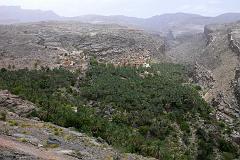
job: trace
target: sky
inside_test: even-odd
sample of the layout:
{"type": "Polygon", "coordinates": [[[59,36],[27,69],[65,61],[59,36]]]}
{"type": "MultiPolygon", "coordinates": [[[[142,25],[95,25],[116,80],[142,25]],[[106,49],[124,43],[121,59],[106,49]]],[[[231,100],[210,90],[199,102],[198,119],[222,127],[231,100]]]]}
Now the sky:
{"type": "Polygon", "coordinates": [[[240,0],[0,0],[0,5],[16,5],[20,6],[25,9],[32,9],[51,10],[59,15],[64,16],[77,16],[90,14],[109,15],[123,15],[135,17],[140,17],[145,18],[166,13],[171,13],[182,12],[200,14],[206,16],[215,16],[223,13],[230,12],[240,12],[240,0]]]}

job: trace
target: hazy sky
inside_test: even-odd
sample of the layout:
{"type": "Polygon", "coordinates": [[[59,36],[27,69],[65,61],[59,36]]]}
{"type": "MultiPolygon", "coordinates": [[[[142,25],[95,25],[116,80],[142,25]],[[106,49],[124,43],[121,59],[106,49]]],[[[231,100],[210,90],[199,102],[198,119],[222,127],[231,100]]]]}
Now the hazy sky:
{"type": "Polygon", "coordinates": [[[32,9],[53,10],[58,14],[64,16],[73,16],[89,14],[114,15],[123,15],[139,17],[148,17],[161,14],[166,13],[182,12],[195,13],[203,15],[213,16],[227,12],[240,12],[240,0],[0,0],[0,5],[20,5],[26,9],[32,9]]]}

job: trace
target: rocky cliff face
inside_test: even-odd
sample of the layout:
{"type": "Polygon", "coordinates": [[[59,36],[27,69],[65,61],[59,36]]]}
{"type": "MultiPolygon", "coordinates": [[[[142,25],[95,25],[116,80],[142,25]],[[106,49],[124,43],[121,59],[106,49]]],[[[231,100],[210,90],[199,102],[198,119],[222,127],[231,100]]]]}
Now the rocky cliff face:
{"type": "Polygon", "coordinates": [[[206,36],[207,40],[207,44],[208,46],[211,42],[212,43],[213,40],[213,36],[211,34],[213,33],[213,29],[212,31],[208,26],[205,26],[204,29],[204,35],[206,36]]]}
{"type": "MultiPolygon", "coordinates": [[[[228,32],[229,40],[229,46],[232,51],[238,56],[238,60],[240,60],[239,57],[240,59],[240,42],[239,44],[240,38],[240,24],[238,23],[239,24],[234,24],[230,30],[229,28],[229,34],[228,32]]],[[[240,75],[239,64],[237,68],[236,66],[235,73],[235,78],[233,82],[234,93],[237,100],[239,107],[240,105],[240,75]]],[[[238,112],[239,114],[240,106],[239,108],[238,112]]],[[[238,117],[239,119],[239,116],[238,117]]]]}
{"type": "Polygon", "coordinates": [[[240,108],[238,102],[238,77],[239,58],[238,41],[237,37],[240,32],[238,32],[239,24],[229,24],[227,25],[211,25],[205,27],[205,32],[207,42],[207,46],[202,50],[200,58],[197,61],[211,71],[215,81],[212,88],[208,90],[204,97],[207,101],[211,102],[213,106],[217,108],[217,116],[219,119],[223,119],[229,122],[233,122],[240,117],[240,108]]]}
{"type": "Polygon", "coordinates": [[[238,68],[237,67],[236,71],[234,85],[234,92],[239,105],[240,105],[240,69],[238,68]]]}
{"type": "Polygon", "coordinates": [[[240,34],[239,36],[240,32],[240,28],[239,25],[234,26],[233,28],[229,29],[229,34],[228,32],[229,39],[230,45],[229,43],[231,50],[232,48],[232,51],[238,54],[240,54],[240,44],[239,42],[240,38],[240,34]]]}
{"type": "Polygon", "coordinates": [[[239,77],[238,70],[240,62],[239,59],[239,37],[240,33],[239,31],[240,27],[239,23],[234,23],[230,24],[226,24],[212,25],[205,26],[203,34],[199,34],[195,37],[191,37],[170,49],[165,55],[172,57],[173,61],[177,63],[181,63],[191,65],[193,70],[193,81],[201,86],[203,90],[203,97],[215,108],[216,112],[216,118],[226,120],[224,121],[231,123],[238,120],[240,115],[240,106],[238,102],[239,96],[239,77]]]}

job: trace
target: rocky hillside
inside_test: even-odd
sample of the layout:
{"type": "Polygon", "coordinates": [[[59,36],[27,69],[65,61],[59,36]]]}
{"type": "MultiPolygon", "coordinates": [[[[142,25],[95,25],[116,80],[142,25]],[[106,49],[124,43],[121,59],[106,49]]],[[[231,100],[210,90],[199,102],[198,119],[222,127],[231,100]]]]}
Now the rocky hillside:
{"type": "Polygon", "coordinates": [[[237,117],[238,120],[240,116],[240,109],[238,101],[238,95],[236,94],[237,90],[238,83],[239,58],[238,43],[239,39],[238,38],[239,34],[238,29],[240,29],[238,24],[230,24],[228,25],[213,25],[205,27],[205,33],[208,41],[207,45],[202,54],[200,59],[200,63],[207,67],[213,73],[213,77],[215,81],[213,88],[209,90],[205,96],[208,101],[211,100],[213,104],[219,111],[219,118],[227,117],[230,122],[234,121],[237,117]]]}
{"type": "Polygon", "coordinates": [[[15,159],[25,159],[29,160],[38,159],[51,160],[49,159],[64,160],[66,159],[71,160],[83,159],[86,160],[120,159],[124,159],[141,160],[148,159],[143,157],[134,155],[121,153],[113,149],[100,138],[93,138],[86,135],[78,132],[73,129],[69,128],[69,129],[60,127],[50,123],[46,123],[41,121],[37,118],[31,118],[33,119],[26,118],[26,114],[28,114],[37,109],[35,105],[30,102],[22,100],[20,97],[11,94],[10,92],[1,90],[0,93],[0,160],[15,159]]]}
{"type": "Polygon", "coordinates": [[[193,36],[182,43],[176,45],[165,54],[171,56],[176,63],[185,63],[193,65],[196,64],[194,68],[195,72],[195,77],[194,81],[200,83],[205,90],[203,94],[204,98],[216,108],[218,112],[218,119],[224,119],[229,122],[233,122],[238,120],[240,116],[239,100],[239,90],[238,86],[239,78],[239,37],[240,33],[239,31],[240,27],[239,23],[231,23],[233,24],[213,25],[209,25],[205,27],[204,34],[193,36]]]}
{"type": "Polygon", "coordinates": [[[166,61],[166,56],[164,56],[164,52],[165,48],[163,38],[157,35],[153,35],[140,30],[133,29],[116,25],[100,25],[86,24],[74,22],[50,22],[46,23],[42,22],[42,23],[0,26],[0,67],[11,68],[38,68],[41,66],[57,67],[62,66],[69,68],[85,68],[90,57],[95,57],[101,61],[110,62],[121,65],[129,64],[136,65],[142,64],[155,59],[159,61],[166,61]]]}

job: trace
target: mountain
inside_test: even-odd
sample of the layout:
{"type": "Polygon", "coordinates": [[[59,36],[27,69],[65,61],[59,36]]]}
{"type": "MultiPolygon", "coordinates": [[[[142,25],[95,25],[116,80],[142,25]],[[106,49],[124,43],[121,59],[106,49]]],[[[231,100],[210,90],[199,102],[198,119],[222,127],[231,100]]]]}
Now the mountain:
{"type": "Polygon", "coordinates": [[[117,24],[134,27],[136,28],[143,29],[153,32],[160,32],[167,33],[171,31],[176,35],[199,33],[202,33],[205,25],[219,23],[229,23],[234,22],[240,20],[240,13],[228,13],[224,14],[214,17],[207,17],[195,14],[181,13],[175,13],[171,14],[167,14],[159,15],[144,19],[145,18],[139,18],[123,16],[108,16],[92,15],[88,15],[70,18],[66,18],[69,20],[74,20],[83,22],[87,23],[102,24],[117,24]]]}
{"type": "Polygon", "coordinates": [[[199,15],[193,14],[180,13],[177,13],[173,14],[167,14],[155,16],[146,19],[140,18],[131,17],[123,16],[109,16],[89,15],[72,18],[69,18],[72,20],[76,20],[87,23],[109,24],[113,23],[117,24],[130,26],[154,32],[167,32],[170,30],[176,31],[177,30],[184,30],[189,31],[189,27],[190,28],[196,32],[201,32],[203,31],[203,27],[206,22],[204,22],[210,18],[208,17],[204,17],[199,15]]]}
{"type": "Polygon", "coordinates": [[[233,22],[238,21],[240,20],[240,13],[226,13],[221,15],[220,15],[211,19],[213,21],[211,22],[218,23],[229,23],[233,22]]]}
{"type": "Polygon", "coordinates": [[[117,24],[125,26],[129,26],[140,29],[144,29],[148,31],[160,33],[160,32],[167,33],[171,30],[175,36],[184,34],[202,33],[205,25],[219,23],[229,23],[234,22],[240,20],[240,13],[228,13],[224,14],[214,17],[207,17],[195,14],[181,13],[166,14],[154,16],[149,18],[141,18],[131,17],[119,15],[112,16],[92,15],[86,15],[74,17],[62,17],[51,11],[32,10],[24,9],[18,6],[0,6],[0,15],[5,15],[0,17],[0,24],[18,23],[27,22],[47,21],[51,20],[72,21],[78,21],[86,23],[101,24],[117,24]]]}
{"type": "Polygon", "coordinates": [[[187,34],[202,33],[205,25],[214,24],[221,23],[219,24],[225,23],[229,23],[234,22],[240,20],[240,13],[228,13],[224,14],[214,17],[207,17],[195,14],[181,13],[175,13],[171,14],[167,14],[159,15],[144,19],[145,18],[139,18],[123,16],[109,16],[89,15],[71,18],[69,19],[89,23],[111,24],[113,23],[123,25],[130,26],[141,29],[144,29],[148,31],[155,32],[160,32],[167,33],[171,30],[173,32],[175,36],[185,34],[183,35],[187,34]]]}
{"type": "Polygon", "coordinates": [[[132,63],[136,63],[139,61],[145,61],[141,63],[145,63],[148,58],[157,59],[160,61],[165,61],[164,51],[165,49],[164,42],[164,38],[158,35],[150,34],[141,30],[134,29],[117,25],[105,24],[100,25],[75,22],[38,22],[34,23],[27,23],[8,26],[0,26],[0,67],[8,67],[8,64],[14,65],[17,68],[23,68],[27,67],[30,68],[44,66],[54,67],[63,65],[63,66],[71,68],[77,68],[83,65],[85,61],[89,61],[88,57],[93,56],[102,61],[110,61],[117,64],[132,63]]]}
{"type": "Polygon", "coordinates": [[[174,32],[176,34],[184,32],[202,32],[203,27],[206,22],[209,18],[210,17],[204,17],[200,15],[183,13],[176,13],[174,14],[167,14],[156,16],[146,19],[146,20],[143,26],[145,28],[156,31],[167,32],[170,30],[174,32]]]}
{"type": "Polygon", "coordinates": [[[93,23],[108,23],[125,24],[130,24],[128,25],[132,24],[134,25],[142,23],[143,18],[142,20],[141,18],[129,17],[120,15],[110,16],[94,15],[85,15],[76,17],[69,18],[69,17],[65,19],[69,20],[78,20],[82,22],[93,23]]]}
{"type": "Polygon", "coordinates": [[[0,19],[0,23],[14,23],[31,22],[41,21],[52,20],[59,20],[60,18],[58,15],[51,11],[32,10],[27,9],[23,9],[19,6],[0,6],[0,15],[1,15],[0,19]]]}

